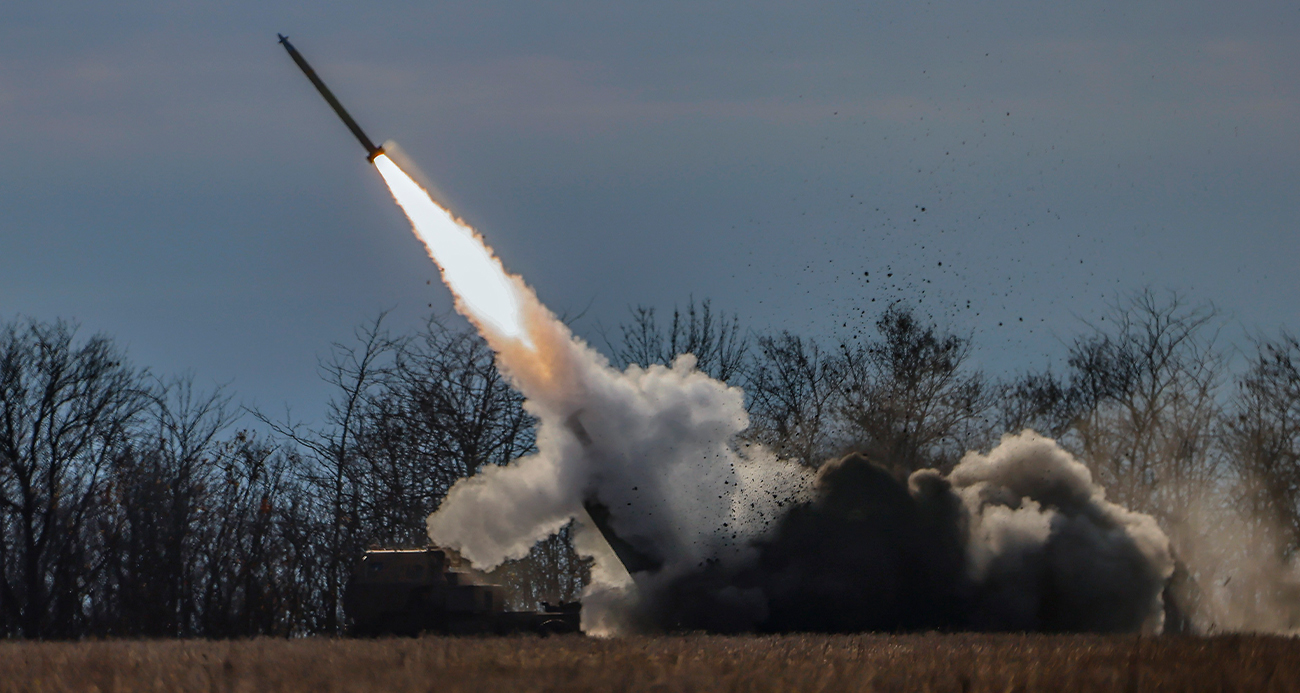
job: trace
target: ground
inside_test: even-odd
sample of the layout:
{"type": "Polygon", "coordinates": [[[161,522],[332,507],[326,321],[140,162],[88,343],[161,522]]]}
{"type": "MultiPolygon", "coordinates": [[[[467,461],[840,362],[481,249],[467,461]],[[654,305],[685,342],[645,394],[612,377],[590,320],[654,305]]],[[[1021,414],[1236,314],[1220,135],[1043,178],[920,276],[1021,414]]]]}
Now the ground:
{"type": "Polygon", "coordinates": [[[1300,640],[1273,636],[1223,636],[1204,638],[1069,635],[867,634],[846,636],[809,635],[732,637],[701,635],[599,639],[578,636],[353,640],[316,638],[221,641],[93,641],[68,643],[0,642],[0,691],[473,691],[809,691],[1052,691],[1300,691],[1300,640]]]}

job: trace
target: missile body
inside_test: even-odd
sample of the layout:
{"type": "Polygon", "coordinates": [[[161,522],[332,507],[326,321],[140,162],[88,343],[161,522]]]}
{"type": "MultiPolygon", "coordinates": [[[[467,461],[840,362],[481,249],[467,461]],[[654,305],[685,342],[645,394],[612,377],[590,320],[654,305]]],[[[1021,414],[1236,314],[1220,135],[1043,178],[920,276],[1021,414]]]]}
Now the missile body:
{"type": "Polygon", "coordinates": [[[376,157],[384,153],[383,149],[375,145],[361,129],[301,55],[288,40],[287,36],[277,34],[279,41],[285,48],[295,62],[366,150],[368,161],[373,162],[376,157]]]}

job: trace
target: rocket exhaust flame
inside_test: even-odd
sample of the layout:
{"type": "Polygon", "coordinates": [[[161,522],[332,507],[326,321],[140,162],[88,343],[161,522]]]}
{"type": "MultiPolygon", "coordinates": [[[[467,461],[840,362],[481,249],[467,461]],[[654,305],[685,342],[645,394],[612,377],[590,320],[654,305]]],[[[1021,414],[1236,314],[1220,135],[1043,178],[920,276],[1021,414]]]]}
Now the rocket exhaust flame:
{"type": "Polygon", "coordinates": [[[373,163],[383,177],[398,204],[407,215],[417,236],[425,245],[431,258],[439,265],[444,280],[454,293],[464,313],[474,319],[481,329],[491,330],[499,336],[531,344],[523,326],[520,303],[515,282],[505,271],[500,262],[472,229],[452,216],[450,212],[433,201],[432,197],[386,155],[381,153],[374,158],[373,163]]]}
{"type": "Polygon", "coordinates": [[[372,142],[285,35],[279,34],[278,40],[305,75],[366,150],[368,160],[374,164],[384,178],[396,200],[406,213],[416,233],[442,271],[444,280],[457,296],[462,312],[473,318],[481,329],[494,331],[495,335],[531,344],[523,329],[516,286],[499,262],[473,230],[453,217],[449,211],[439,205],[379,147],[372,142]]]}

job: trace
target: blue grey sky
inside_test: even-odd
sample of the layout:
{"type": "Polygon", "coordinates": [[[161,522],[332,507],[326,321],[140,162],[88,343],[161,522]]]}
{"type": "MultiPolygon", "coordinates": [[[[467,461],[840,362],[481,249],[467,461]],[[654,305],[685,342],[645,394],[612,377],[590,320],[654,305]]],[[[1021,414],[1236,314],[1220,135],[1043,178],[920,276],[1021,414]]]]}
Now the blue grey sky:
{"type": "Polygon", "coordinates": [[[705,296],[758,330],[787,329],[832,338],[853,330],[890,300],[905,299],[976,342],[979,363],[999,373],[1043,367],[1118,294],[1149,286],[1217,304],[1236,333],[1300,328],[1297,306],[1300,199],[1300,4],[1281,2],[993,2],[976,3],[578,2],[23,2],[6,4],[0,29],[0,317],[68,318],[117,337],[136,362],[166,374],[190,369],[202,384],[225,383],[246,403],[316,416],[325,393],[315,374],[317,355],[385,308],[399,330],[450,306],[449,296],[362,151],[274,40],[287,33],[374,140],[396,139],[458,212],[483,232],[510,270],[522,273],[548,304],[594,341],[637,303],[664,307],[705,296]]]}

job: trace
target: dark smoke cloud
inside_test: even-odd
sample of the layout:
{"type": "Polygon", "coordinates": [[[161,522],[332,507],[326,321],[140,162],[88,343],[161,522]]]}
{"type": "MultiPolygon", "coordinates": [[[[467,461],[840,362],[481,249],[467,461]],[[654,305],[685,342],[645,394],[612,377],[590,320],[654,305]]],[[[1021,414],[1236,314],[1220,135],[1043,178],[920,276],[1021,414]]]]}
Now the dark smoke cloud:
{"type": "Polygon", "coordinates": [[[738,568],[711,564],[668,580],[639,575],[640,600],[636,620],[642,627],[727,632],[827,631],[838,632],[943,629],[1038,631],[1158,631],[1163,617],[1161,590],[1173,567],[1166,538],[1152,518],[1109,503],[1086,469],[1049,439],[1027,432],[1005,438],[988,456],[970,452],[947,477],[931,469],[914,473],[905,485],[858,453],[825,464],[817,473],[812,498],[791,508],[771,535],[755,543],[751,562],[738,568]]]}
{"type": "Polygon", "coordinates": [[[527,554],[534,543],[577,519],[576,549],[593,559],[592,580],[583,596],[583,629],[594,634],[616,634],[634,630],[695,629],[723,632],[845,631],[950,628],[997,630],[1158,631],[1163,618],[1161,590],[1172,569],[1168,540],[1152,518],[1108,503],[1086,468],[1053,442],[1030,431],[1005,437],[989,454],[968,453],[947,477],[932,470],[917,471],[905,485],[858,454],[827,463],[815,475],[761,446],[736,446],[749,424],[743,392],[697,370],[694,356],[682,355],[671,365],[615,369],[542,306],[520,278],[502,276],[513,286],[526,339],[509,336],[479,320],[504,372],[527,398],[526,409],[539,420],[536,453],[459,481],[427,522],[430,538],[484,569],[527,554]],[[618,545],[650,559],[641,565],[658,567],[629,576],[616,556],[618,545]]]}

